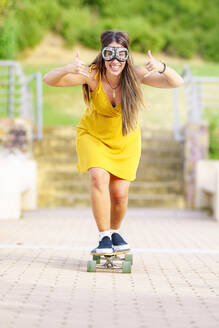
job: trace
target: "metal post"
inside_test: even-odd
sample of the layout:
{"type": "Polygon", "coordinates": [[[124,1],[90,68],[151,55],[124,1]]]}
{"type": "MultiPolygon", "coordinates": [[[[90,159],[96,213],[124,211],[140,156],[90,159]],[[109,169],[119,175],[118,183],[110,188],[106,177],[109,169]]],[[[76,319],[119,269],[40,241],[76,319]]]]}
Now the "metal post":
{"type": "Polygon", "coordinates": [[[174,116],[174,130],[175,140],[178,141],[182,141],[184,139],[182,135],[180,133],[180,125],[179,108],[179,92],[177,88],[174,88],[173,91],[173,98],[174,116]]]}
{"type": "Polygon", "coordinates": [[[197,105],[199,110],[198,111],[198,121],[200,122],[202,118],[202,114],[203,110],[202,105],[202,82],[198,82],[197,85],[196,91],[197,97],[197,105]]]}
{"type": "Polygon", "coordinates": [[[14,115],[14,93],[15,77],[14,70],[14,66],[13,64],[9,66],[8,86],[8,115],[9,117],[13,117],[14,115]]]}
{"type": "Polygon", "coordinates": [[[37,72],[36,75],[36,100],[37,118],[37,137],[38,139],[42,139],[43,135],[43,122],[42,97],[42,76],[41,72],[37,72]]]}

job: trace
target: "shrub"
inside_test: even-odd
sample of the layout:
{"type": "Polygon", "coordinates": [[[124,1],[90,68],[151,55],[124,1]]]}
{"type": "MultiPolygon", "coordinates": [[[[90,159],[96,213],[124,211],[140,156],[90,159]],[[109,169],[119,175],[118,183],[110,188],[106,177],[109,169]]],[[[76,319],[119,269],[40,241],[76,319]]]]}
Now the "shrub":
{"type": "MultiPolygon", "coordinates": [[[[63,36],[65,40],[67,45],[70,46],[74,45],[78,40],[86,41],[86,37],[84,40],[82,36],[82,34],[87,32],[91,32],[91,28],[89,24],[91,20],[91,16],[88,9],[86,7],[84,8],[72,8],[68,10],[63,11],[62,14],[59,19],[56,23],[54,27],[54,30],[59,33],[63,36]]],[[[89,46],[93,47],[90,43],[89,46]]]]}
{"type": "Polygon", "coordinates": [[[14,21],[12,16],[8,16],[4,21],[4,22],[0,28],[0,58],[7,59],[14,59],[17,53],[16,31],[16,22],[14,21]]]}
{"type": "Polygon", "coordinates": [[[213,111],[210,109],[206,109],[204,115],[205,120],[209,123],[209,157],[213,159],[219,159],[219,111],[217,110],[213,111]]]}
{"type": "Polygon", "coordinates": [[[188,31],[171,31],[168,36],[168,39],[166,48],[166,52],[171,55],[174,55],[183,57],[188,59],[192,57],[197,51],[198,47],[198,45],[195,38],[195,35],[188,31]]]}
{"type": "Polygon", "coordinates": [[[81,41],[85,46],[90,47],[96,49],[100,49],[100,34],[105,30],[103,22],[100,19],[98,22],[93,24],[87,25],[88,26],[83,25],[80,31],[79,41],[81,41]]]}
{"type": "Polygon", "coordinates": [[[213,31],[209,32],[206,32],[204,36],[201,41],[200,46],[200,52],[203,57],[207,60],[209,60],[219,62],[219,41],[218,43],[219,28],[217,27],[215,27],[213,31]]]}
{"type": "Polygon", "coordinates": [[[53,30],[63,36],[68,46],[80,41],[85,45],[94,48],[99,48],[99,36],[104,29],[119,29],[127,31],[131,38],[131,46],[133,50],[144,51],[150,48],[153,52],[164,51],[170,54],[189,58],[198,53],[208,60],[219,61],[218,24],[218,14],[219,4],[218,0],[205,1],[185,0],[159,0],[153,1],[131,0],[125,2],[116,0],[39,0],[35,1],[29,0],[0,0],[3,4],[0,10],[1,17],[0,24],[0,58],[11,58],[16,56],[17,50],[22,50],[27,47],[33,47],[39,42],[47,30],[53,30]]]}
{"type": "Polygon", "coordinates": [[[47,30],[53,26],[58,18],[60,14],[59,8],[56,2],[53,3],[51,0],[45,2],[42,0],[38,0],[37,5],[33,5],[29,0],[24,0],[21,5],[16,11],[15,17],[18,23],[17,40],[19,49],[21,50],[27,47],[32,47],[36,45],[41,39],[47,30]]]}

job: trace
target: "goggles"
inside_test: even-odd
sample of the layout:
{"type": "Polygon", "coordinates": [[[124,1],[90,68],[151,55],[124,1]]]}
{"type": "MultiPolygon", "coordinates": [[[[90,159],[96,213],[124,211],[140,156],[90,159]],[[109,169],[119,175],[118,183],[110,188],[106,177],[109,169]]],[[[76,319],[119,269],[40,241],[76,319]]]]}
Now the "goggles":
{"type": "Polygon", "coordinates": [[[124,62],[128,59],[129,53],[128,49],[123,47],[113,47],[107,46],[102,49],[102,56],[105,61],[110,61],[114,59],[117,59],[119,61],[124,62]]]}

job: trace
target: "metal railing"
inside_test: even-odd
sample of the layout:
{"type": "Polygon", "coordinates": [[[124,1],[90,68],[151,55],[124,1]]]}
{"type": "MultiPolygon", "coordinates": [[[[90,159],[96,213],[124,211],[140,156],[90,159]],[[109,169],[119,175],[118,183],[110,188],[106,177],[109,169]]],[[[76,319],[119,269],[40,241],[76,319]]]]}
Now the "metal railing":
{"type": "MultiPolygon", "coordinates": [[[[184,66],[183,74],[184,82],[184,88],[186,97],[187,109],[187,121],[194,122],[199,122],[203,120],[204,113],[205,109],[209,108],[213,110],[219,108],[219,77],[211,77],[193,76],[188,66],[184,66]]],[[[173,89],[174,115],[174,127],[175,139],[179,141],[184,140],[184,138],[181,133],[181,129],[182,127],[180,121],[179,104],[180,100],[179,93],[178,89],[173,89]]]]}
{"type": "Polygon", "coordinates": [[[18,62],[11,60],[0,60],[0,112],[4,113],[9,117],[16,117],[16,116],[32,120],[36,125],[36,132],[34,135],[34,139],[41,139],[42,137],[43,126],[42,105],[42,79],[41,72],[36,73],[28,76],[23,72],[22,66],[18,62]],[[34,93],[30,86],[31,81],[34,81],[34,93]]]}

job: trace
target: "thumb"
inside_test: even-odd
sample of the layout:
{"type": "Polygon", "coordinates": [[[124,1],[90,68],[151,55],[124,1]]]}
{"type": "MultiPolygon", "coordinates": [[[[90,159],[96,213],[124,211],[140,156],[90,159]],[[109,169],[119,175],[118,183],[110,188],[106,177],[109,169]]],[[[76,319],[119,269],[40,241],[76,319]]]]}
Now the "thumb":
{"type": "Polygon", "coordinates": [[[152,59],[153,57],[150,50],[148,50],[148,54],[147,52],[149,58],[152,59]]]}
{"type": "Polygon", "coordinates": [[[79,59],[80,58],[80,54],[79,49],[76,54],[76,59],[79,59]]]}

